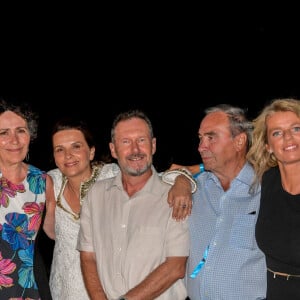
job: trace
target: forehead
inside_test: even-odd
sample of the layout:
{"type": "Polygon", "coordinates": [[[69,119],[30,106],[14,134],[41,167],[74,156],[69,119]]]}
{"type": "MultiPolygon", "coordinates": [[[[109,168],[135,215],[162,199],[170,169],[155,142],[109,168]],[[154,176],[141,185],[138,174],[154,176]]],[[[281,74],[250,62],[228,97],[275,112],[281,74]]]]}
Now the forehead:
{"type": "Polygon", "coordinates": [[[27,121],[23,118],[15,113],[11,111],[6,111],[1,114],[0,115],[0,126],[2,127],[7,126],[7,127],[11,126],[16,125],[23,127],[27,126],[27,121]]]}
{"type": "Polygon", "coordinates": [[[207,132],[220,131],[229,131],[229,120],[227,115],[223,112],[214,112],[209,114],[204,117],[200,124],[199,133],[203,134],[207,132]]]}
{"type": "Polygon", "coordinates": [[[276,112],[271,115],[267,117],[266,122],[267,126],[270,127],[279,126],[283,126],[287,124],[295,123],[299,123],[300,122],[300,118],[298,117],[296,113],[290,111],[286,111],[284,112],[276,112]]]}
{"type": "Polygon", "coordinates": [[[124,137],[134,135],[148,135],[149,133],[149,128],[147,123],[143,120],[139,118],[131,118],[133,119],[123,120],[125,121],[120,121],[115,128],[115,135],[120,137],[124,137]]]}
{"type": "Polygon", "coordinates": [[[66,129],[56,132],[53,136],[53,142],[56,143],[69,142],[80,141],[84,140],[85,142],[85,138],[83,134],[80,130],[76,129],[66,129]]]}

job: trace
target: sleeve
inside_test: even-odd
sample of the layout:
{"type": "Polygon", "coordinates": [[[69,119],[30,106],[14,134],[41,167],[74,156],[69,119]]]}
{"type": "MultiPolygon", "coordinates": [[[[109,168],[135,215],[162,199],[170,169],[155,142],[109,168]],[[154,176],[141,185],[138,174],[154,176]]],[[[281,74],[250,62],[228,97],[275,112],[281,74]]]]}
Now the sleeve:
{"type": "Polygon", "coordinates": [[[191,173],[186,169],[176,169],[172,170],[166,171],[165,172],[161,174],[162,181],[168,184],[173,185],[174,185],[176,177],[179,175],[183,175],[184,176],[190,181],[192,189],[192,193],[194,193],[197,189],[197,185],[196,181],[193,177],[191,173]]]}
{"type": "Polygon", "coordinates": [[[166,255],[169,257],[174,256],[189,256],[189,249],[190,241],[189,228],[188,221],[186,220],[179,221],[179,222],[170,217],[169,221],[167,239],[167,251],[166,255]]]}
{"type": "Polygon", "coordinates": [[[115,163],[110,163],[103,165],[103,166],[101,170],[101,174],[100,172],[99,178],[100,180],[115,177],[120,171],[119,166],[115,163]]]}
{"type": "Polygon", "coordinates": [[[48,176],[49,174],[53,180],[54,189],[55,197],[56,198],[57,198],[62,184],[62,174],[58,168],[54,169],[53,169],[47,172],[48,176]]]}
{"type": "Polygon", "coordinates": [[[92,220],[90,212],[91,212],[91,190],[94,188],[92,187],[90,191],[88,193],[85,200],[82,205],[80,216],[80,227],[78,235],[77,244],[77,250],[82,251],[94,252],[93,242],[92,241],[92,220]]]}

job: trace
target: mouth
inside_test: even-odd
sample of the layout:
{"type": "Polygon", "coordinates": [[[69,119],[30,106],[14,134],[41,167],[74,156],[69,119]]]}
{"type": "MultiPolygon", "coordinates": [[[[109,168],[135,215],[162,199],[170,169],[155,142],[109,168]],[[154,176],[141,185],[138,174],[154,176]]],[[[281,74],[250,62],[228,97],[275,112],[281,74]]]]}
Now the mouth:
{"type": "Polygon", "coordinates": [[[290,145],[286,147],[285,146],[284,151],[291,151],[297,148],[297,146],[295,145],[290,145]]]}
{"type": "Polygon", "coordinates": [[[21,151],[23,150],[19,148],[17,149],[7,149],[7,151],[14,153],[16,153],[21,151]]]}
{"type": "Polygon", "coordinates": [[[78,164],[77,160],[76,162],[70,162],[63,164],[67,167],[69,167],[76,166],[78,164]]]}
{"type": "Polygon", "coordinates": [[[207,160],[212,159],[212,156],[210,156],[203,154],[205,155],[201,155],[201,159],[203,160],[207,160]]]}
{"type": "Polygon", "coordinates": [[[130,155],[127,159],[131,161],[138,161],[143,160],[146,156],[142,154],[138,154],[134,155],[130,155]]]}

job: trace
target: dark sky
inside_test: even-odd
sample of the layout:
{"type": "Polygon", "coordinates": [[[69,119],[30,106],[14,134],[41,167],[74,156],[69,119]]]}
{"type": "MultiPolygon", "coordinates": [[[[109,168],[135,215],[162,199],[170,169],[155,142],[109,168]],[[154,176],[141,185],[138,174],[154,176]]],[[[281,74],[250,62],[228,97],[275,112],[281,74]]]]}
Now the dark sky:
{"type": "MultiPolygon", "coordinates": [[[[38,166],[47,170],[51,165],[51,148],[49,132],[55,119],[70,114],[78,115],[88,120],[96,135],[98,156],[108,153],[109,134],[113,117],[122,110],[133,108],[141,108],[148,114],[153,123],[158,145],[155,161],[158,169],[164,169],[172,162],[191,164],[199,162],[197,130],[205,108],[219,103],[234,104],[248,109],[248,117],[253,118],[270,99],[281,97],[295,97],[300,99],[299,62],[299,18],[278,8],[276,15],[267,8],[261,7],[238,14],[218,14],[202,10],[196,11],[191,8],[180,14],[181,8],[177,7],[176,14],[169,11],[153,14],[125,15],[120,19],[114,18],[105,23],[95,18],[85,18],[85,22],[81,22],[74,17],[72,27],[66,25],[53,33],[51,26],[42,35],[30,37],[26,31],[26,45],[32,46],[32,42],[38,42],[38,47],[32,48],[28,55],[17,53],[13,60],[3,59],[8,65],[9,72],[5,72],[2,65],[1,95],[11,94],[31,103],[40,114],[40,137],[32,148],[31,160],[38,166]],[[18,70],[11,65],[14,59],[18,60],[18,70]]],[[[22,51],[27,50],[23,43],[22,51]]]]}

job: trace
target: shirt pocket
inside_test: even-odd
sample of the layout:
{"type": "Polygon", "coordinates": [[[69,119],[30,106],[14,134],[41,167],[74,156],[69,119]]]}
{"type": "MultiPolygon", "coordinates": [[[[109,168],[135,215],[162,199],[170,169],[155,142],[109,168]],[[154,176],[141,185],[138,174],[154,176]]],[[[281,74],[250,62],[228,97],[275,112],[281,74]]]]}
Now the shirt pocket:
{"type": "Polygon", "coordinates": [[[255,231],[256,215],[254,214],[242,214],[244,215],[239,215],[235,216],[233,221],[230,239],[230,245],[234,247],[246,249],[254,249],[256,245],[255,238],[255,231]]]}

